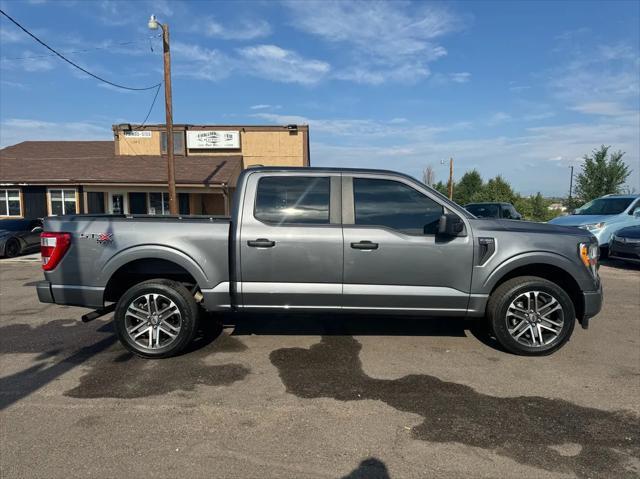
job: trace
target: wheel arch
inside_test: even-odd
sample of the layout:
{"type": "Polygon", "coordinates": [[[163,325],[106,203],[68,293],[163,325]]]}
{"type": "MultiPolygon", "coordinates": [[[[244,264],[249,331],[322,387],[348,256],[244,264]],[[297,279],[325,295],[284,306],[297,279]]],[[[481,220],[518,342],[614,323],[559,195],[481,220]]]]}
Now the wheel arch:
{"type": "Polygon", "coordinates": [[[205,273],[192,258],[180,251],[162,246],[155,246],[151,247],[138,247],[121,252],[109,260],[103,268],[100,275],[99,282],[105,285],[104,296],[104,301],[115,301],[127,289],[133,285],[146,280],[158,278],[171,279],[180,282],[196,285],[201,288],[207,288],[209,284],[209,279],[205,273]]]}
{"type": "Polygon", "coordinates": [[[524,276],[534,276],[542,278],[552,282],[556,284],[566,291],[573,303],[578,320],[581,321],[584,316],[584,305],[580,285],[574,276],[566,269],[553,263],[547,262],[537,261],[532,263],[522,264],[517,264],[510,268],[499,272],[501,273],[492,275],[485,284],[490,287],[490,296],[501,285],[507,281],[514,278],[524,276]]]}

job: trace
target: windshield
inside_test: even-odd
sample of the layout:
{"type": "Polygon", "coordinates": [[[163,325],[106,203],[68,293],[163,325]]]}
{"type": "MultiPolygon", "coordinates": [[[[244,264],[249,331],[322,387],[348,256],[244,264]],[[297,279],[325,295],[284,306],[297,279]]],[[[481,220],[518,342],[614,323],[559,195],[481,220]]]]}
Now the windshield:
{"type": "Polygon", "coordinates": [[[492,204],[472,204],[465,207],[467,211],[468,211],[477,217],[495,218],[499,217],[499,209],[498,205],[492,204]]]}
{"type": "Polygon", "coordinates": [[[622,213],[630,205],[634,198],[599,198],[588,203],[576,210],[574,214],[579,215],[614,215],[622,213]]]}

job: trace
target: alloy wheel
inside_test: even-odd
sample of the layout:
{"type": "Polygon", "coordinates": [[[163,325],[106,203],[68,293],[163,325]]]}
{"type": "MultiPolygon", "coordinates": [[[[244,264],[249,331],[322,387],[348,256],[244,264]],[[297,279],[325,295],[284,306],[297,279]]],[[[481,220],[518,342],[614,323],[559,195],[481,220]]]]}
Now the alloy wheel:
{"type": "Polygon", "coordinates": [[[555,341],[560,335],[564,325],[564,311],[558,299],[546,292],[535,290],[521,293],[512,301],[507,310],[506,317],[507,329],[512,338],[519,343],[529,347],[543,347],[555,341]]]}
{"type": "Polygon", "coordinates": [[[132,341],[142,348],[151,349],[159,349],[168,346],[178,338],[182,325],[182,316],[177,305],[169,297],[156,293],[149,293],[138,297],[132,301],[127,308],[125,315],[125,324],[126,332],[132,341]]]}

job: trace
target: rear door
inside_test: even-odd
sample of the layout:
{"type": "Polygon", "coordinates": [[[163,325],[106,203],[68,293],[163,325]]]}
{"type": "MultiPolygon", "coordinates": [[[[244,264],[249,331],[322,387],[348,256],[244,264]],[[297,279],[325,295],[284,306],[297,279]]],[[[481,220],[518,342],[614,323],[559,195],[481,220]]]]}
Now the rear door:
{"type": "Polygon", "coordinates": [[[469,225],[465,218],[467,237],[443,238],[436,236],[440,215],[447,211],[436,195],[401,177],[391,179],[385,176],[370,174],[351,177],[345,174],[343,180],[344,285],[343,290],[343,304],[345,309],[402,310],[439,314],[464,314],[468,305],[473,256],[473,242],[469,225]]]}
{"type": "Polygon", "coordinates": [[[294,309],[339,308],[341,299],[343,266],[343,242],[341,223],[340,173],[314,172],[308,171],[301,172],[255,172],[248,177],[241,214],[239,250],[240,256],[240,268],[237,289],[241,296],[239,303],[245,308],[290,308],[294,309]]]}

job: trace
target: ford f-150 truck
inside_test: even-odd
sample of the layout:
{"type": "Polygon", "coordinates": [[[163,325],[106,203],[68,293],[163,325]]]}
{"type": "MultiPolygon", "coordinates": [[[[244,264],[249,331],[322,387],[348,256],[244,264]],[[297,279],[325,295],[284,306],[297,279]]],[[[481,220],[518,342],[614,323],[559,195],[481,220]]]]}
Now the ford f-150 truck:
{"type": "Polygon", "coordinates": [[[192,340],[201,311],[302,310],[321,312],[360,312],[485,318],[495,339],[508,351],[524,355],[548,354],[560,348],[571,336],[577,319],[586,330],[589,319],[601,310],[602,292],[598,271],[598,243],[590,232],[576,228],[509,220],[478,219],[437,192],[406,175],[387,171],[320,168],[247,168],[239,177],[231,217],[168,217],[128,215],[64,216],[46,218],[41,244],[45,280],[36,285],[40,302],[93,307],[96,316],[113,308],[116,333],[123,346],[142,357],[157,358],[177,354],[192,340]]]}

